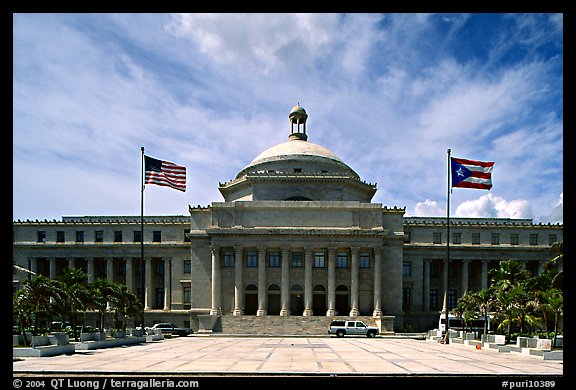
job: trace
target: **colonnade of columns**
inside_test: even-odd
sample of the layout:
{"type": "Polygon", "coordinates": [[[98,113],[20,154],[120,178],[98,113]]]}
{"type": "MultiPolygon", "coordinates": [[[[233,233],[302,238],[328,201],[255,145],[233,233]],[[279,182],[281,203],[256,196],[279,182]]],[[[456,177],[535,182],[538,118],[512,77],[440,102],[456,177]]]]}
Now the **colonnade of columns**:
{"type": "MultiPolygon", "coordinates": [[[[221,247],[213,244],[210,248],[211,252],[211,315],[221,315],[221,247]]],[[[256,312],[257,317],[267,315],[267,280],[266,276],[267,268],[267,262],[266,253],[269,248],[265,246],[257,246],[257,274],[258,308],[256,312]]],[[[281,259],[280,316],[289,316],[290,294],[290,247],[280,247],[281,259]]],[[[235,247],[234,280],[234,307],[232,313],[236,316],[243,315],[244,297],[243,269],[244,247],[235,247]]],[[[304,247],[304,307],[303,316],[311,316],[313,303],[313,247],[304,247]]],[[[336,276],[337,248],[328,248],[327,281],[327,307],[326,316],[334,316],[336,312],[336,276]]],[[[350,289],[351,309],[349,315],[354,317],[359,315],[359,261],[360,247],[353,247],[349,249],[351,254],[350,271],[350,289]]],[[[382,248],[374,248],[373,264],[374,268],[374,298],[373,302],[374,306],[373,316],[382,316],[382,248]]]]}

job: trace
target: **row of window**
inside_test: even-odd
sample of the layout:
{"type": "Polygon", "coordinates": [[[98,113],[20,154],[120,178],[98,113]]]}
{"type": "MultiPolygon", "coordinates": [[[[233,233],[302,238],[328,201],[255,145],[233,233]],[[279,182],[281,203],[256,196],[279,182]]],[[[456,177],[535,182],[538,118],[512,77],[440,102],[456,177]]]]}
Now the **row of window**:
{"type": "MultiPolygon", "coordinates": [[[[100,243],[104,242],[104,231],[100,230],[96,230],[94,233],[94,243],[100,243]]],[[[62,243],[66,242],[66,231],[56,231],[56,243],[62,243]]],[[[79,230],[81,231],[75,231],[75,242],[80,243],[85,242],[85,231],[79,230]]],[[[112,242],[119,243],[124,242],[124,231],[114,231],[114,241],[112,242]]],[[[132,242],[142,242],[142,233],[139,229],[132,232],[132,242]]],[[[162,231],[157,230],[152,232],[152,242],[162,242],[162,231]]],[[[42,243],[46,243],[46,231],[37,231],[37,242],[42,243]]],[[[189,231],[184,229],[183,242],[190,242],[189,238],[186,235],[189,231]]]]}
{"type": "MultiPolygon", "coordinates": [[[[501,237],[500,233],[491,233],[491,245],[500,245],[501,241],[501,237]]],[[[433,244],[443,244],[442,240],[443,232],[433,232],[433,244]]],[[[457,232],[452,233],[452,244],[462,244],[462,238],[461,233],[457,232]]],[[[529,244],[535,246],[539,244],[539,235],[534,233],[529,235],[529,244]]],[[[511,233],[510,238],[509,245],[519,245],[519,234],[515,233],[511,233]]],[[[472,233],[472,245],[481,245],[480,233],[476,233],[472,233]]],[[[551,245],[557,241],[557,234],[549,234],[548,240],[548,244],[551,245]]]]}
{"type": "MultiPolygon", "coordinates": [[[[443,244],[443,232],[433,232],[433,244],[443,244]]],[[[501,237],[500,233],[491,233],[491,245],[501,245],[501,237]]],[[[98,243],[104,241],[104,231],[98,230],[94,232],[94,242],[98,243]]],[[[62,243],[66,242],[65,231],[56,231],[56,243],[62,243]]],[[[85,231],[75,231],[75,242],[85,242],[85,231]]],[[[452,244],[462,244],[462,240],[461,233],[456,232],[452,234],[452,244]]],[[[509,245],[519,245],[519,234],[513,232],[510,237],[509,245]]],[[[529,239],[529,244],[535,246],[539,244],[539,234],[530,234],[529,239]]],[[[142,236],[140,230],[134,230],[132,236],[132,242],[141,242],[142,236]]],[[[162,242],[162,231],[153,231],[152,242],[162,242]]],[[[42,243],[46,242],[46,231],[37,231],[37,242],[42,243]]],[[[123,231],[114,231],[114,242],[119,243],[123,242],[123,231]]],[[[480,233],[472,233],[472,245],[481,245],[480,233]]],[[[557,234],[549,234],[548,239],[548,244],[551,245],[557,241],[557,234]]],[[[190,241],[186,234],[188,231],[184,229],[183,242],[188,242],[190,241]]],[[[410,242],[409,238],[405,241],[410,242]]]]}
{"type": "MultiPolygon", "coordinates": [[[[290,260],[290,268],[304,268],[304,252],[291,252],[290,260]]],[[[269,268],[281,268],[281,257],[280,252],[269,252],[267,258],[267,264],[269,268]]],[[[313,268],[325,268],[327,263],[326,252],[315,252],[313,260],[313,268]]],[[[337,252],[336,261],[336,268],[349,268],[349,256],[348,252],[337,252]]],[[[246,252],[246,268],[257,268],[258,260],[258,256],[256,252],[246,252]]],[[[234,252],[225,252],[223,258],[223,268],[235,267],[235,256],[234,252]]],[[[370,268],[370,253],[366,252],[361,252],[359,255],[359,268],[370,268]]]]}
{"type": "MultiPolygon", "coordinates": [[[[429,289],[429,310],[441,310],[439,295],[439,289],[429,289]]],[[[402,290],[402,300],[403,310],[409,310],[411,303],[411,289],[408,287],[404,287],[402,290]]],[[[457,290],[453,289],[449,289],[447,296],[447,303],[448,311],[456,306],[458,297],[457,290]]]]}

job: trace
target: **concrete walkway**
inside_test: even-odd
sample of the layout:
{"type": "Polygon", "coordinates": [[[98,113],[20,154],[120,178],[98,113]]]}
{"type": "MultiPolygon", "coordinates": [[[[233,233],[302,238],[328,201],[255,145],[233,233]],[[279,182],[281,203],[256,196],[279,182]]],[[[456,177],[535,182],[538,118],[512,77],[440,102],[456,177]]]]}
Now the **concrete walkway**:
{"type": "Polygon", "coordinates": [[[416,376],[420,375],[479,376],[515,375],[532,376],[563,376],[563,361],[545,361],[540,358],[511,353],[501,353],[487,349],[477,350],[468,346],[456,344],[445,345],[430,341],[409,339],[350,337],[341,338],[329,337],[226,337],[194,335],[130,346],[98,350],[78,351],[74,354],[49,357],[35,357],[13,362],[13,376],[34,375],[159,375],[226,375],[230,376],[257,375],[326,375],[416,376]]]}

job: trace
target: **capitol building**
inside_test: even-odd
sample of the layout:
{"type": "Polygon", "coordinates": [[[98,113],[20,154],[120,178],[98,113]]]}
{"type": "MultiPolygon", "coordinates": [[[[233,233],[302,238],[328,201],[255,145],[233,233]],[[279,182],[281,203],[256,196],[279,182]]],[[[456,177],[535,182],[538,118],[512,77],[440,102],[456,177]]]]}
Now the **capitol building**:
{"type": "MultiPolygon", "coordinates": [[[[489,284],[489,271],[502,260],[519,260],[533,275],[543,271],[544,263],[552,257],[550,245],[563,240],[563,225],[535,224],[529,219],[489,218],[450,218],[450,237],[444,217],[406,217],[405,208],[372,202],[377,186],[366,181],[334,152],[308,140],[306,111],[298,104],[289,113],[288,139],[258,155],[233,178],[218,185],[224,201],[214,201],[208,206],[189,207],[185,216],[144,216],[144,236],[140,230],[140,216],[91,216],[65,217],[57,221],[13,221],[13,263],[37,273],[55,278],[67,268],[82,268],[89,276],[89,282],[101,277],[124,284],[145,302],[145,326],[162,321],[198,329],[198,318],[283,317],[366,317],[391,319],[394,331],[400,332],[407,328],[423,330],[436,327],[445,294],[449,308],[467,291],[485,289],[489,284]],[[446,257],[447,240],[450,240],[450,262],[446,257]],[[141,240],[144,244],[144,258],[141,262],[141,240]],[[145,268],[143,283],[141,276],[142,263],[145,268]]],[[[14,271],[12,288],[18,289],[31,274],[14,271]]]]}

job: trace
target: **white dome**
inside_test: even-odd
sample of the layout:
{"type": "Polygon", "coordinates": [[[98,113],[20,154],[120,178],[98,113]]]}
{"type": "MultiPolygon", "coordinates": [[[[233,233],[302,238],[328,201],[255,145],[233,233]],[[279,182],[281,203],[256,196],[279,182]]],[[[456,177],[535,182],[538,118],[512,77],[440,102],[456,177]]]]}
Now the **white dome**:
{"type": "Polygon", "coordinates": [[[335,154],[326,148],[320,145],[301,140],[291,140],[286,142],[276,145],[266,150],[257,156],[248,166],[250,166],[280,158],[284,159],[287,157],[300,155],[303,156],[313,156],[327,158],[343,164],[345,163],[335,154]]]}

